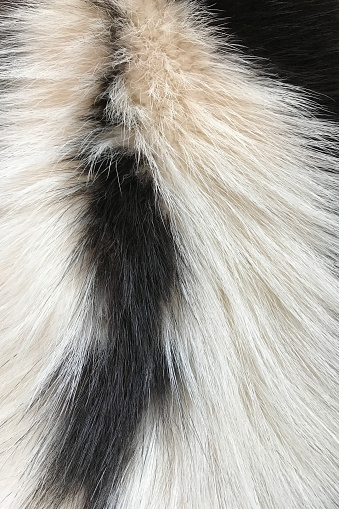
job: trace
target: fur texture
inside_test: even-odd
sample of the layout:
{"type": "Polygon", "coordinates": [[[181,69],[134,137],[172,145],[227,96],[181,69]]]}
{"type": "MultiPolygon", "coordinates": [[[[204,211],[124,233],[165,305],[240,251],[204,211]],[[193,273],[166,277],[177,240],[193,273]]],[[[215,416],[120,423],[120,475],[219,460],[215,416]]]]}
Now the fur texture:
{"type": "Polygon", "coordinates": [[[339,63],[339,34],[338,30],[339,18],[339,4],[337,0],[214,0],[206,0],[213,10],[218,16],[215,21],[219,24],[230,30],[237,43],[243,45],[250,54],[261,58],[261,65],[265,66],[268,71],[278,76],[285,81],[305,88],[310,92],[315,92],[317,101],[325,107],[327,111],[323,111],[323,116],[329,110],[336,115],[337,121],[339,113],[339,77],[338,73],[339,63]]]}
{"type": "Polygon", "coordinates": [[[336,275],[337,223],[335,198],[338,130],[311,102],[306,92],[269,76],[233,44],[235,40],[216,28],[212,16],[201,6],[170,0],[27,0],[1,10],[1,130],[1,273],[0,496],[2,509],[217,509],[333,509],[338,506],[338,285],[336,275]]]}

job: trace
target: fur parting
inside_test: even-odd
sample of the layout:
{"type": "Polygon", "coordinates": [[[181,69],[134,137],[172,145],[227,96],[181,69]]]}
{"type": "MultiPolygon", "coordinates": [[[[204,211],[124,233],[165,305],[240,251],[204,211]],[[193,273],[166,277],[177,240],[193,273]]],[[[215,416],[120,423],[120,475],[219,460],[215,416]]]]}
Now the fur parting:
{"type": "MultiPolygon", "coordinates": [[[[1,18],[1,32],[7,36],[0,52],[1,94],[1,213],[0,294],[1,316],[0,357],[0,500],[2,509],[159,509],[302,509],[334,509],[338,504],[338,286],[336,277],[337,223],[334,192],[338,165],[337,126],[317,118],[317,111],[305,92],[263,75],[211,22],[205,9],[187,1],[160,0],[34,0],[6,9],[1,18]],[[149,222],[155,231],[154,251],[166,267],[167,253],[174,249],[176,282],[172,290],[153,305],[160,317],[160,338],[154,351],[167,361],[169,392],[153,399],[144,395],[126,449],[132,447],[129,457],[101,498],[91,498],[85,478],[65,491],[66,478],[49,476],[50,455],[62,448],[59,424],[65,422],[79,392],[82,369],[90,354],[94,367],[101,342],[93,343],[103,330],[96,306],[96,285],[87,284],[92,274],[76,254],[85,241],[90,194],[82,190],[101,185],[101,159],[115,153],[133,155],[138,177],[149,200],[141,212],[153,210],[149,222]],[[51,385],[49,381],[62,365],[62,375],[51,385]],[[93,113],[101,102],[101,122],[93,113]],[[61,489],[63,497],[52,499],[61,489]]],[[[94,414],[91,436],[102,434],[94,414]]],[[[100,222],[104,240],[111,238],[100,222]]],[[[116,280],[119,270],[108,264],[116,280]]],[[[125,174],[127,187],[133,172],[125,174]]],[[[100,247],[94,261],[99,264],[100,247]]]]}

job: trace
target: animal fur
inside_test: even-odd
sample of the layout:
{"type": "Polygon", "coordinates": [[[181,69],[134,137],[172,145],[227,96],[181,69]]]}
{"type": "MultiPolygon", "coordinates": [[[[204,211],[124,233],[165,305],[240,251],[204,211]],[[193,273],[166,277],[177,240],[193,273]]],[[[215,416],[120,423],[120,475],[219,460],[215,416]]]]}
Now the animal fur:
{"type": "MultiPolygon", "coordinates": [[[[289,64],[278,66],[276,51],[263,55],[272,61],[255,61],[238,46],[237,32],[220,28],[205,6],[175,0],[26,0],[1,6],[1,148],[0,361],[0,497],[2,509],[333,509],[339,506],[338,392],[338,316],[336,183],[338,164],[338,127],[332,118],[314,105],[309,92],[297,87],[288,73],[289,64]],[[264,70],[266,65],[276,66],[269,76],[264,70]]],[[[324,91],[306,84],[315,93],[324,91]]]]}

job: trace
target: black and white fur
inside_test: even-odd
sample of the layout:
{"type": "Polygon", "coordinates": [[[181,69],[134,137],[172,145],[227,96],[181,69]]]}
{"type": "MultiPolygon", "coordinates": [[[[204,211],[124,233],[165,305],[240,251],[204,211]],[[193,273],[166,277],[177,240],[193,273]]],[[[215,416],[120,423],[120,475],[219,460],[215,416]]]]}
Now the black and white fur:
{"type": "Polygon", "coordinates": [[[339,501],[338,386],[338,313],[336,188],[338,163],[338,104],[337,33],[331,24],[338,14],[337,2],[324,1],[278,2],[228,2],[212,4],[221,21],[201,5],[175,0],[26,0],[3,3],[0,12],[1,135],[0,184],[1,209],[0,298],[0,497],[2,509],[335,509],[339,501]],[[319,43],[311,42],[316,20],[319,43]],[[285,24],[292,36],[281,36],[285,24]],[[321,21],[329,38],[321,37],[321,21]]]}

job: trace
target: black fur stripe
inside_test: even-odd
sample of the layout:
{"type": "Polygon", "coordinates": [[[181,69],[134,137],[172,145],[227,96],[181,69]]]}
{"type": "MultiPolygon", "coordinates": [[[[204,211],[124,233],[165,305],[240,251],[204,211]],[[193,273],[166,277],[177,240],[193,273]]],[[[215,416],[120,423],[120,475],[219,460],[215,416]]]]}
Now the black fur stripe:
{"type": "MultiPolygon", "coordinates": [[[[83,188],[89,206],[82,218],[83,236],[77,255],[82,257],[87,277],[85,286],[88,297],[84,305],[88,306],[88,319],[84,326],[90,346],[84,359],[80,379],[72,398],[68,393],[72,379],[63,391],[62,397],[69,401],[61,417],[49,457],[53,459],[48,467],[47,482],[43,489],[47,490],[52,506],[81,491],[85,492],[85,508],[105,509],[111,490],[116,486],[133,451],[133,440],[143,414],[151,404],[165,405],[170,388],[169,367],[161,337],[163,308],[169,303],[177,275],[174,244],[169,228],[159,209],[151,179],[142,172],[134,154],[123,152],[104,156],[91,167],[95,178],[83,188]]],[[[53,388],[64,383],[65,369],[69,370],[73,361],[71,355],[52,382],[53,388]]]]}
{"type": "Polygon", "coordinates": [[[303,87],[320,94],[317,99],[329,110],[339,116],[339,34],[338,30],[339,14],[339,0],[206,0],[213,10],[218,13],[220,22],[224,24],[229,32],[254,55],[268,59],[268,69],[281,78],[292,84],[303,87]]]}

